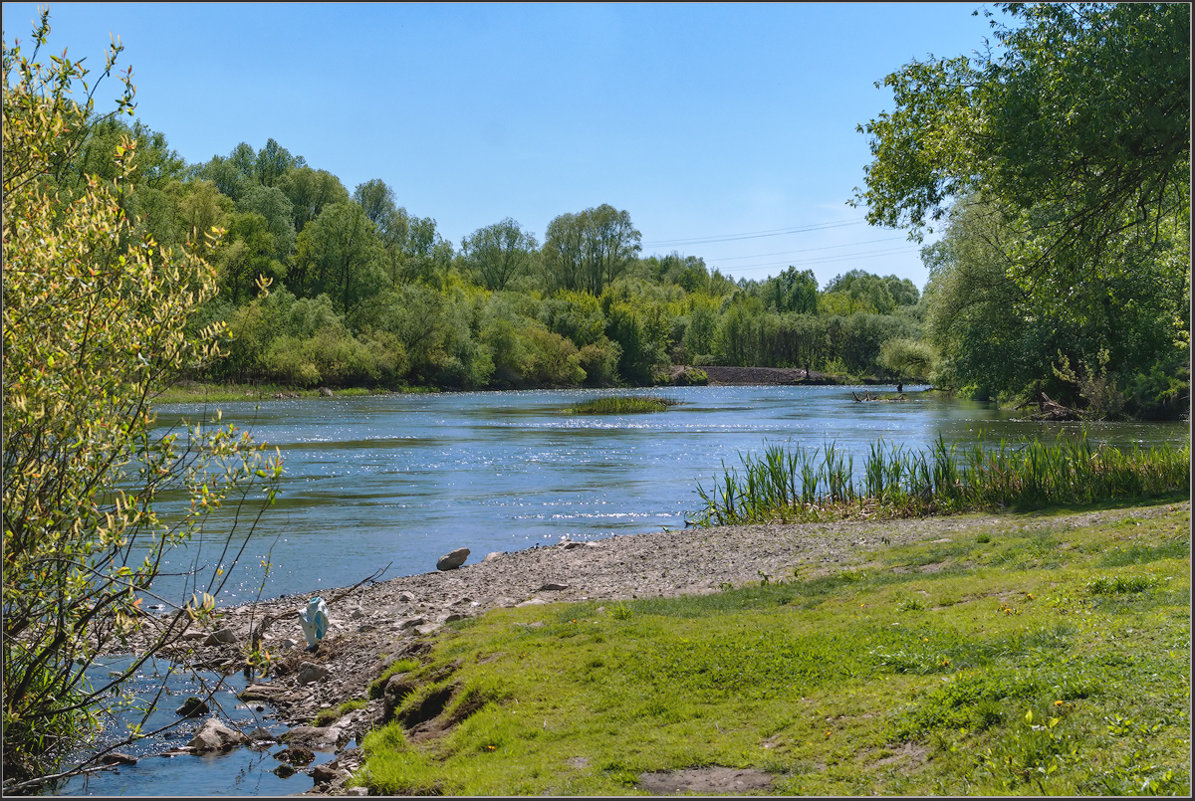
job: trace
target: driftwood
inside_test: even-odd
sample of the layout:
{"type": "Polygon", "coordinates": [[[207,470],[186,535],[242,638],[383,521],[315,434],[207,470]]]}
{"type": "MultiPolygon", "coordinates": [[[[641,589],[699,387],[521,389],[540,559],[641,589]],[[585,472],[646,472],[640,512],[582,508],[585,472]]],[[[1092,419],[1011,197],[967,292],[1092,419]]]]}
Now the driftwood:
{"type": "Polygon", "coordinates": [[[869,390],[865,390],[863,397],[852,391],[853,400],[858,403],[865,402],[900,402],[908,400],[902,392],[897,397],[887,397],[873,396],[869,390]]]}
{"type": "MultiPolygon", "coordinates": [[[[1040,392],[1037,401],[1038,411],[1031,415],[1031,419],[1043,421],[1073,421],[1081,419],[1077,411],[1049,398],[1044,392],[1040,392]]],[[[1024,403],[1020,408],[1029,405],[1032,401],[1024,403]]]]}

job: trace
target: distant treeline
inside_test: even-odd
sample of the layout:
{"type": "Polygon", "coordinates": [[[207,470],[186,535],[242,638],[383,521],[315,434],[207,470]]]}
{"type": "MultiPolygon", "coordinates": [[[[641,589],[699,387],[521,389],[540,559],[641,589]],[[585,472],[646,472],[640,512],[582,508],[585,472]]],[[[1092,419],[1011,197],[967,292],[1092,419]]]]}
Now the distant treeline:
{"type": "Polygon", "coordinates": [[[370,180],[349,192],[335,175],[312,167],[270,138],[259,151],[246,143],[203,164],[186,164],[156,131],[110,119],[96,125],[77,162],[77,181],[90,174],[114,177],[111,156],[124,137],[138,139],[137,170],[121,201],[143,233],[168,246],[190,243],[219,269],[221,293],[192,325],[226,321],[232,334],[227,356],[195,377],[209,380],[339,386],[486,388],[649,385],[670,365],[812,366],[815,371],[925,379],[932,365],[932,350],[921,341],[924,309],[917,286],[907,279],[851,270],[820,289],[812,272],[792,267],[763,281],[733,280],[692,255],[641,256],[640,235],[627,212],[604,204],[549,220],[544,243],[511,218],[478,229],[455,246],[437,233],[435,219],[417,217],[396,203],[394,191],[381,180],[370,180]],[[204,235],[215,227],[225,232],[217,241],[204,235]]]}
{"type": "Polygon", "coordinates": [[[995,27],[1017,69],[989,56],[910,63],[885,80],[899,89],[896,108],[863,125],[875,157],[853,202],[867,208],[870,222],[922,234],[932,223],[943,236],[921,252],[931,275],[923,296],[909,280],[851,269],[820,288],[812,272],[795,265],[765,280],[733,280],[690,254],[645,255],[629,212],[602,204],[548,220],[543,241],[509,217],[478,229],[455,245],[438,234],[435,220],[410,213],[381,179],[349,189],[270,138],[259,151],[245,143],[204,163],[187,164],[151,129],[110,118],[95,121],[80,152],[54,181],[65,190],[90,176],[115,177],[114,153],[128,137],[139,141],[132,180],[121,184],[121,203],[142,233],[167,246],[190,245],[219,270],[220,293],[190,325],[228,322],[228,356],[192,376],[215,381],[375,387],[514,388],[652,384],[670,364],[799,367],[840,374],[926,380],[968,396],[1014,402],[1056,401],[1086,417],[1178,417],[1189,408],[1190,352],[1189,47],[1185,4],[1001,6],[1025,26],[995,27]],[[1089,63],[1106,62],[1095,87],[1118,86],[1116,107],[1091,100],[1089,63]]]}

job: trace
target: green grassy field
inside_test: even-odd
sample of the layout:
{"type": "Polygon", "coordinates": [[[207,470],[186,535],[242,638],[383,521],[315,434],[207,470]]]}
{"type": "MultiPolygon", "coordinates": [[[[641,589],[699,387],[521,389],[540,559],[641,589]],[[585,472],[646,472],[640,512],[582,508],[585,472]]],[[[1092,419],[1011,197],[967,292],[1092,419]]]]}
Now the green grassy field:
{"type": "Polygon", "coordinates": [[[355,780],[382,794],[621,795],[644,793],[638,783],[644,773],[708,766],[762,770],[773,780],[761,794],[848,795],[1096,795],[1190,793],[1190,504],[1186,501],[1159,507],[1137,507],[1116,522],[1075,527],[1061,512],[1012,515],[939,541],[884,549],[831,574],[773,577],[763,583],[703,596],[600,604],[593,602],[500,610],[450,626],[423,662],[395,665],[412,688],[389,725],[366,736],[366,762],[355,780]]]}

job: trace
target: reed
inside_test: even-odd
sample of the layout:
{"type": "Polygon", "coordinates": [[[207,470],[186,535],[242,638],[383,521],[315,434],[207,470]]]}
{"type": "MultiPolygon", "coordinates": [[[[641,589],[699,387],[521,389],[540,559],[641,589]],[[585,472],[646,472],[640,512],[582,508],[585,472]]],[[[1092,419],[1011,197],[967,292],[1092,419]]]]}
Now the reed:
{"type": "Polygon", "coordinates": [[[872,446],[856,481],[853,458],[845,456],[832,441],[819,448],[767,445],[759,456],[740,454],[740,466],[727,469],[709,491],[699,481],[697,489],[703,508],[689,520],[698,525],[727,525],[776,521],[811,521],[860,516],[906,517],[984,510],[1029,509],[1055,505],[1079,505],[1136,500],[1186,492],[1190,485],[1190,446],[1119,449],[1108,445],[1093,446],[1085,437],[1073,441],[987,444],[983,441],[948,446],[941,437],[928,449],[915,451],[880,440],[872,446]]]}

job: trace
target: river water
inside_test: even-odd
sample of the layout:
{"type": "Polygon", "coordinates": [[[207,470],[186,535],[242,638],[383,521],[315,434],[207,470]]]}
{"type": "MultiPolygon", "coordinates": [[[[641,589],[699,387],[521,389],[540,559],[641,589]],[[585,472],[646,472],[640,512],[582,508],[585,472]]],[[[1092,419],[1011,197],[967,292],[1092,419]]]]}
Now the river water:
{"type": "MultiPolygon", "coordinates": [[[[851,396],[863,387],[778,386],[774,387],[693,387],[650,390],[580,390],[394,395],[220,403],[223,424],[233,423],[282,451],[285,474],[275,506],[267,511],[246,544],[243,524],[231,542],[246,546],[221,595],[221,604],[244,603],[258,596],[308,595],[355,583],[385,566],[389,577],[434,571],[437,558],[451,549],[468,546],[472,563],[492,551],[511,551],[559,541],[680,528],[700,507],[698,481],[710,488],[723,469],[775,442],[820,447],[832,442],[860,466],[876,440],[923,449],[941,437],[948,443],[1018,441],[1087,435],[1091,442],[1147,446],[1189,442],[1187,423],[1060,424],[1017,421],[1017,414],[986,404],[948,399],[919,387],[907,387],[905,403],[856,403],[851,396]],[[576,403],[608,394],[654,394],[680,401],[665,412],[583,417],[568,411],[576,403]],[[263,579],[260,563],[265,559],[272,565],[263,579]]],[[[283,781],[269,772],[277,764],[268,753],[243,749],[215,757],[147,758],[133,766],[70,782],[55,791],[63,795],[274,795],[304,791],[311,781],[301,774],[283,781]]],[[[220,566],[226,513],[203,536],[172,555],[165,571],[210,573],[220,566]]],[[[167,405],[158,409],[162,431],[184,418],[196,423],[215,411],[199,405],[167,405]]],[[[191,580],[166,575],[155,584],[155,592],[178,599],[191,580]]],[[[270,721],[229,696],[224,701],[250,727],[270,721]]],[[[139,744],[138,753],[151,754],[173,744],[156,738],[139,744]]],[[[171,688],[170,711],[189,689],[175,682],[171,688]]],[[[890,394],[896,387],[880,387],[870,391],[890,394]]]]}
{"type": "MultiPolygon", "coordinates": [[[[351,585],[387,565],[389,577],[434,571],[438,557],[456,547],[469,547],[471,563],[494,551],[511,551],[559,541],[678,528],[701,507],[696,483],[710,487],[726,466],[738,465],[741,453],[758,452],[768,443],[796,443],[815,448],[831,441],[860,465],[877,438],[921,449],[941,436],[949,443],[974,441],[981,433],[989,441],[1078,436],[1082,425],[1015,421],[1015,414],[984,403],[953,401],[912,386],[906,403],[856,403],[850,394],[861,386],[675,387],[653,392],[681,402],[664,412],[589,416],[569,414],[569,406],[612,391],[584,390],[387,395],[222,403],[223,422],[250,429],[257,440],[280,448],[286,472],[275,506],[264,515],[219,600],[233,603],[351,585]],[[268,557],[271,567],[263,582],[260,562],[268,557]]],[[[1185,423],[1118,423],[1085,426],[1091,441],[1150,445],[1187,440],[1185,423]]],[[[168,569],[211,571],[219,565],[223,531],[216,525],[214,537],[178,551],[168,569]]],[[[163,427],[183,417],[196,421],[208,410],[195,406],[163,406],[158,413],[163,427]]],[[[168,595],[170,583],[162,579],[155,587],[168,595]]]]}

